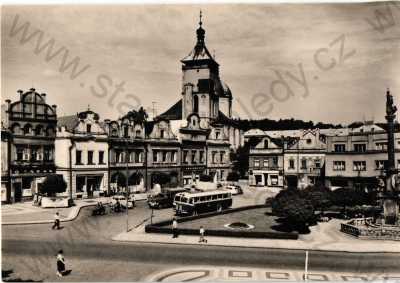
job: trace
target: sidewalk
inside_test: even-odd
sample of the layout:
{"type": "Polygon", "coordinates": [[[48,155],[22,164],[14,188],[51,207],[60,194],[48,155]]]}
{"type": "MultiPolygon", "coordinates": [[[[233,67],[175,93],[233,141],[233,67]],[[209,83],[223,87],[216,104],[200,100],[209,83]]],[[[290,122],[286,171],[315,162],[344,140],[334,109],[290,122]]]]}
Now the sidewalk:
{"type": "Polygon", "coordinates": [[[177,238],[173,239],[171,234],[145,233],[143,225],[129,232],[122,233],[112,238],[113,241],[132,242],[159,243],[166,244],[201,245],[221,246],[230,247],[263,248],[286,249],[325,251],[337,251],[363,253],[400,253],[400,243],[395,241],[361,240],[344,234],[339,231],[341,221],[337,220],[332,220],[327,223],[321,223],[317,226],[311,228],[312,232],[308,235],[300,235],[298,240],[253,239],[246,238],[206,237],[208,243],[198,243],[199,237],[196,236],[182,235],[177,238]]]}
{"type": "Polygon", "coordinates": [[[32,202],[16,203],[15,204],[3,205],[1,207],[1,215],[2,225],[10,225],[31,224],[54,223],[54,216],[56,212],[60,213],[61,222],[64,222],[74,220],[78,215],[81,208],[83,207],[96,205],[100,201],[104,203],[108,203],[108,198],[98,198],[96,199],[75,200],[75,206],[67,208],[44,208],[32,205],[32,202]]]}

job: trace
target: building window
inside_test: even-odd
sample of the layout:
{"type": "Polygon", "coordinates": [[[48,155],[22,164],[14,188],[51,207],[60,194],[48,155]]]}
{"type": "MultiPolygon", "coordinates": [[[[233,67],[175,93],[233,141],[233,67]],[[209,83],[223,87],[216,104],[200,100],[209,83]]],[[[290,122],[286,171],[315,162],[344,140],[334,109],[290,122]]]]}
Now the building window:
{"type": "Polygon", "coordinates": [[[193,100],[193,113],[198,113],[199,109],[199,99],[197,95],[194,95],[193,100]]]}
{"type": "Polygon", "coordinates": [[[267,149],[268,149],[268,140],[266,140],[268,139],[264,140],[264,148],[267,149]]]}
{"type": "Polygon", "coordinates": [[[294,159],[290,159],[289,162],[289,169],[295,169],[295,160],[294,159]]]}
{"type": "Polygon", "coordinates": [[[188,159],[188,152],[189,151],[185,150],[183,152],[183,163],[187,164],[188,162],[189,164],[188,159]]]}
{"type": "Polygon", "coordinates": [[[52,147],[48,146],[45,146],[44,149],[44,161],[52,161],[53,159],[53,151],[52,147]]]}
{"type": "Polygon", "coordinates": [[[88,163],[89,165],[93,165],[94,164],[93,161],[93,151],[88,151],[88,163]]]}
{"type": "Polygon", "coordinates": [[[136,130],[136,137],[139,138],[141,137],[141,130],[136,130]]]}
{"type": "Polygon", "coordinates": [[[196,156],[197,152],[198,151],[192,150],[191,155],[192,156],[191,160],[192,164],[196,164],[197,162],[196,156]]]}
{"type": "Polygon", "coordinates": [[[218,152],[214,151],[212,153],[212,162],[214,163],[218,163],[218,152]]]}
{"type": "Polygon", "coordinates": [[[263,167],[268,168],[269,166],[269,161],[267,158],[263,160],[263,167]]]}
{"type": "Polygon", "coordinates": [[[353,170],[356,171],[366,171],[366,161],[354,161],[353,164],[353,170]]]}
{"type": "Polygon", "coordinates": [[[38,156],[39,154],[38,150],[39,152],[39,147],[35,146],[32,146],[31,149],[31,155],[30,157],[31,161],[37,161],[39,160],[38,156]]]}
{"type": "Polygon", "coordinates": [[[16,160],[19,161],[25,160],[24,159],[24,147],[19,146],[17,147],[16,148],[16,160]]]}
{"type": "Polygon", "coordinates": [[[164,130],[160,130],[160,138],[163,139],[164,139],[165,133],[165,131],[164,130]]]}
{"type": "Polygon", "coordinates": [[[387,142],[377,142],[376,145],[376,150],[387,150],[387,144],[388,146],[387,142]]]}
{"type": "Polygon", "coordinates": [[[172,151],[171,154],[171,161],[174,163],[176,163],[177,159],[176,160],[177,152],[176,151],[172,151]]]}
{"type": "Polygon", "coordinates": [[[254,159],[254,167],[259,167],[260,165],[260,160],[258,159],[254,159]]]}
{"type": "Polygon", "coordinates": [[[334,144],[334,152],[344,152],[346,151],[346,147],[345,144],[334,144]]]}
{"type": "Polygon", "coordinates": [[[299,169],[307,169],[307,159],[303,158],[301,161],[301,168],[299,169]]]}
{"type": "Polygon", "coordinates": [[[158,151],[153,150],[153,162],[156,163],[158,162],[158,151]]]}
{"type": "Polygon", "coordinates": [[[121,157],[121,152],[122,151],[119,150],[115,151],[115,161],[116,163],[120,163],[121,157]]]}
{"type": "Polygon", "coordinates": [[[315,169],[316,168],[321,168],[321,160],[320,159],[316,159],[314,162],[315,169]]]}
{"type": "Polygon", "coordinates": [[[23,129],[24,133],[24,135],[31,135],[32,133],[32,126],[30,124],[26,124],[23,129]]]}
{"type": "Polygon", "coordinates": [[[163,151],[162,154],[162,162],[167,162],[167,151],[163,151]]]}
{"type": "Polygon", "coordinates": [[[91,133],[91,124],[87,124],[86,127],[86,129],[87,133],[91,133]]]}
{"type": "Polygon", "coordinates": [[[216,131],[215,135],[217,140],[220,138],[220,132],[218,131],[216,131]]]}
{"type": "Polygon", "coordinates": [[[354,151],[357,152],[366,152],[366,144],[354,144],[354,151]]]}
{"type": "Polygon", "coordinates": [[[200,163],[204,163],[205,162],[204,158],[205,154],[204,156],[204,151],[200,151],[200,163]]]}
{"type": "Polygon", "coordinates": [[[333,161],[333,170],[336,171],[344,171],[346,170],[345,165],[346,165],[345,161],[333,161]]]}
{"type": "Polygon", "coordinates": [[[80,150],[76,150],[76,163],[77,165],[81,165],[82,163],[82,151],[80,150]]]}
{"type": "Polygon", "coordinates": [[[225,152],[221,151],[220,154],[220,163],[224,163],[225,156],[225,152]]]}
{"type": "Polygon", "coordinates": [[[129,137],[129,127],[128,126],[124,126],[123,130],[124,132],[124,137],[127,138],[129,137]]]}
{"type": "Polygon", "coordinates": [[[99,151],[99,164],[104,164],[104,151],[99,151]]]}
{"type": "Polygon", "coordinates": [[[271,185],[278,185],[278,175],[270,175],[271,185]]]}
{"type": "Polygon", "coordinates": [[[278,168],[278,157],[277,156],[273,156],[272,159],[272,167],[276,168],[277,166],[278,168]]]}
{"type": "Polygon", "coordinates": [[[35,128],[35,135],[38,136],[42,136],[43,134],[43,127],[39,125],[35,128]]]}
{"type": "Polygon", "coordinates": [[[387,160],[375,160],[376,170],[381,170],[387,168],[387,160]]]}
{"type": "Polygon", "coordinates": [[[312,140],[311,139],[307,139],[306,142],[307,144],[311,144],[312,142],[312,140]]]}

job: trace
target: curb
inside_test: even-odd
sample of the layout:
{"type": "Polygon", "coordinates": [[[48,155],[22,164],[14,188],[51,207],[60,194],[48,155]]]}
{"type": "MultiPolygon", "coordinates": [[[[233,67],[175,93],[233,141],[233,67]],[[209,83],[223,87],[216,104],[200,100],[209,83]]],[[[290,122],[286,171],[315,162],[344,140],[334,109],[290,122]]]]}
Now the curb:
{"type": "MultiPolygon", "coordinates": [[[[151,240],[147,241],[140,241],[121,239],[116,239],[121,233],[111,238],[111,240],[116,242],[133,243],[158,244],[173,245],[196,246],[209,246],[213,247],[236,248],[260,249],[264,249],[285,250],[304,251],[327,252],[342,252],[346,253],[367,254],[400,254],[400,251],[396,252],[390,251],[354,251],[343,249],[336,249],[338,250],[315,248],[307,248],[301,247],[297,248],[293,247],[288,248],[286,247],[276,247],[254,246],[249,246],[233,244],[234,245],[214,244],[210,243],[204,244],[195,242],[193,243],[176,243],[172,242],[152,241],[151,240]]],[[[223,238],[228,238],[226,237],[220,237],[223,238]]],[[[183,235],[186,236],[188,235],[183,235]]]]}
{"type": "MultiPolygon", "coordinates": [[[[39,220],[37,221],[29,221],[11,222],[2,222],[1,225],[7,225],[5,226],[12,225],[23,225],[42,224],[50,224],[54,222],[54,220],[39,220]]],[[[77,212],[71,217],[66,218],[64,219],[60,219],[61,224],[62,223],[65,222],[69,222],[75,220],[78,216],[82,208],[88,207],[91,206],[95,206],[96,204],[92,203],[94,204],[87,204],[80,206],[77,208],[77,212]]]]}

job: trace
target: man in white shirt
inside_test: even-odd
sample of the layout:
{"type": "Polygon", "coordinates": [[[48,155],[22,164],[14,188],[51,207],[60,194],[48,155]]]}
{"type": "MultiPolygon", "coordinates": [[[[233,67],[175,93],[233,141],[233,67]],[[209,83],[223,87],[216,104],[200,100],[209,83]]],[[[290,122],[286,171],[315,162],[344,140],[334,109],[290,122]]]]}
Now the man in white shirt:
{"type": "Polygon", "coordinates": [[[172,223],[173,237],[173,238],[177,238],[178,236],[178,223],[176,219],[177,218],[174,218],[172,223]]]}

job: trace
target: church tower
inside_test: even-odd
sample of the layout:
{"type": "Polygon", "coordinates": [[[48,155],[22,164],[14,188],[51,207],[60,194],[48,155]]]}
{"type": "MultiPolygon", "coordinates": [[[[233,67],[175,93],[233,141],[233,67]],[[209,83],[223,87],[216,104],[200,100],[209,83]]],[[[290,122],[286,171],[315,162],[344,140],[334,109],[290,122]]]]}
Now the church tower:
{"type": "Polygon", "coordinates": [[[200,10],[200,16],[199,27],[196,32],[197,36],[197,42],[193,50],[185,58],[181,60],[182,64],[183,79],[182,86],[182,100],[183,104],[182,115],[182,119],[187,119],[189,115],[196,114],[200,117],[202,125],[208,125],[210,120],[217,118],[220,110],[219,103],[220,97],[223,99],[227,97],[227,105],[224,109],[224,114],[229,117],[231,116],[231,103],[232,97],[229,88],[220,80],[219,73],[219,65],[208,50],[205,44],[205,31],[202,26],[202,14],[200,10]]]}

